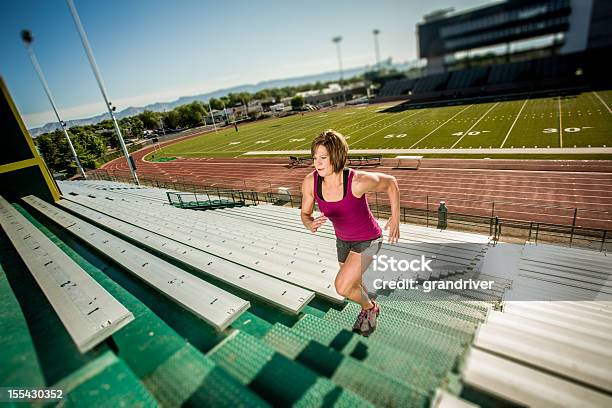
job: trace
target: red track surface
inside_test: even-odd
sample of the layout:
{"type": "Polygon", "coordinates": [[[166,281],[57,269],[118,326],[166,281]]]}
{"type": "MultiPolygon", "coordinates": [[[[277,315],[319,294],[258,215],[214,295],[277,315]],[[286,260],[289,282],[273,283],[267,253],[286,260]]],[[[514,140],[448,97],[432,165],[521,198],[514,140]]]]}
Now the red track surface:
{"type": "MultiPolygon", "coordinates": [[[[445,200],[450,212],[484,216],[489,216],[493,213],[500,218],[568,225],[573,224],[574,208],[578,208],[576,225],[582,227],[612,229],[612,161],[487,160],[461,159],[424,159],[419,170],[407,170],[393,169],[394,159],[384,159],[382,166],[366,169],[394,175],[400,184],[402,206],[425,209],[429,201],[429,209],[435,211],[440,200],[445,200]]],[[[146,162],[141,159],[154,148],[150,146],[133,154],[141,178],[154,178],[159,180],[262,191],[275,191],[280,186],[287,187],[295,194],[299,194],[301,182],[312,167],[290,168],[287,158],[180,158],[174,161],[160,163],[146,162]]],[[[103,169],[127,175],[127,163],[122,157],[106,164],[103,169]]],[[[378,193],[378,204],[388,203],[385,195],[378,193]]],[[[372,194],[370,202],[377,198],[372,194]]]]}

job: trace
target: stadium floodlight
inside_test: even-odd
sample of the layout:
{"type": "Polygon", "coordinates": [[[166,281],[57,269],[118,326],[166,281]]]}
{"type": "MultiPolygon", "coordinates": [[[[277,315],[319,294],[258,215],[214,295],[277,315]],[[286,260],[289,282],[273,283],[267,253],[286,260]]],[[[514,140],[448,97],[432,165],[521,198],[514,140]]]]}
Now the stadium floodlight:
{"type": "Polygon", "coordinates": [[[21,36],[36,72],[43,86],[45,92],[50,102],[60,126],[67,140],[71,152],[74,158],[78,171],[84,179],[87,179],[85,172],[80,161],[67,131],[66,124],[60,117],[60,116],[44,75],[32,48],[33,37],[31,31],[22,29],[21,36]]]}
{"type": "Polygon", "coordinates": [[[97,81],[98,85],[115,128],[119,140],[120,146],[125,157],[133,179],[138,186],[139,182],[134,164],[131,159],[127,150],[121,131],[114,113],[115,109],[109,101],[107,97],[106,91],[90,45],[86,34],[81,22],[75,6],[73,0],[67,0],[68,5],[89,61],[97,81]]]}
{"type": "Polygon", "coordinates": [[[380,34],[380,30],[379,29],[375,29],[373,30],[374,40],[375,49],[376,61],[377,71],[380,71],[381,67],[380,66],[380,55],[379,48],[378,35],[380,34]]]}
{"type": "Polygon", "coordinates": [[[332,38],[332,42],[336,43],[339,67],[340,79],[340,86],[342,90],[344,103],[346,103],[346,96],[344,87],[343,82],[343,73],[341,55],[340,43],[342,39],[342,37],[341,36],[337,36],[332,38]]]}

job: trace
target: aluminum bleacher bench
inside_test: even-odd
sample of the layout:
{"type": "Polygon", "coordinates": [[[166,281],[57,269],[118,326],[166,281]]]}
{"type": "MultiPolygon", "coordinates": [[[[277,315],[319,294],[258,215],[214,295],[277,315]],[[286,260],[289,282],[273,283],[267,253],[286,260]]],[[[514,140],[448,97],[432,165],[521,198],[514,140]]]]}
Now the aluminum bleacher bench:
{"type": "Polygon", "coordinates": [[[420,166],[421,160],[424,156],[396,156],[397,162],[395,168],[400,169],[418,169],[420,166]]]}
{"type": "Polygon", "coordinates": [[[348,164],[354,166],[374,166],[381,165],[382,161],[382,155],[366,155],[362,156],[348,156],[348,164]]]}
{"type": "Polygon", "coordinates": [[[294,166],[301,165],[312,165],[313,161],[313,157],[305,157],[289,156],[290,160],[290,165],[294,166]]]}
{"type": "Polygon", "coordinates": [[[33,225],[10,204],[0,196],[0,224],[58,316],[81,353],[87,352],[133,320],[134,315],[113,297],[86,272],[81,268],[58,247],[51,242],[44,234],[33,225]]]}
{"type": "Polygon", "coordinates": [[[200,248],[181,242],[173,237],[174,232],[153,222],[147,227],[140,221],[132,223],[113,217],[98,211],[94,208],[74,201],[62,199],[57,204],[97,224],[101,225],[119,235],[138,242],[145,246],[191,266],[208,275],[220,280],[276,306],[290,313],[299,313],[304,306],[315,296],[314,292],[299,287],[282,281],[206,252],[200,248]]]}
{"type": "Polygon", "coordinates": [[[473,388],[498,396],[522,406],[555,407],[608,407],[612,405],[612,397],[605,394],[564,379],[499,356],[477,348],[472,348],[467,358],[463,372],[463,380],[465,384],[473,388]]]}
{"type": "Polygon", "coordinates": [[[230,324],[244,311],[250,306],[249,302],[214,286],[171,264],[119,238],[33,196],[28,196],[22,199],[35,209],[103,253],[140,278],[146,283],[199,317],[220,331],[224,330],[230,324]]]}
{"type": "Polygon", "coordinates": [[[133,211],[134,203],[129,203],[118,200],[113,202],[103,198],[95,198],[79,196],[74,196],[69,199],[105,214],[123,220],[130,220],[141,227],[217,257],[222,258],[295,285],[311,290],[331,301],[340,303],[345,299],[337,293],[333,285],[333,278],[329,278],[331,272],[324,268],[326,273],[310,273],[299,264],[293,263],[288,255],[276,251],[255,249],[247,242],[237,242],[229,236],[207,233],[206,226],[194,227],[190,221],[186,223],[184,211],[177,215],[171,215],[166,211],[160,216],[160,210],[153,210],[133,211]]]}

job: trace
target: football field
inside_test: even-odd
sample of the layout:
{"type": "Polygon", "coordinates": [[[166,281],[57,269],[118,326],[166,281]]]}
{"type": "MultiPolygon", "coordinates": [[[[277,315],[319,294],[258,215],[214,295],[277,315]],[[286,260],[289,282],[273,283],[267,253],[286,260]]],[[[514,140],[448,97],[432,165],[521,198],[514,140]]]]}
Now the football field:
{"type": "MultiPolygon", "coordinates": [[[[360,149],[374,150],[383,154],[390,149],[436,149],[437,154],[424,156],[445,157],[438,149],[446,149],[455,156],[470,153],[470,149],[495,149],[487,157],[501,154],[505,157],[521,157],[520,148],[568,148],[570,154],[573,148],[612,148],[612,91],[598,91],[566,96],[543,97],[496,101],[483,103],[469,103],[408,109],[397,112],[386,112],[394,104],[380,104],[312,112],[242,125],[238,133],[231,127],[164,147],[161,156],[198,157],[233,157],[256,154],[260,152],[279,153],[307,151],[313,138],[324,129],[332,128],[345,134],[351,150],[360,149]]],[[[546,150],[541,150],[539,155],[528,155],[533,158],[546,156],[546,150]]],[[[610,154],[602,153],[591,158],[610,158],[610,154]]]]}

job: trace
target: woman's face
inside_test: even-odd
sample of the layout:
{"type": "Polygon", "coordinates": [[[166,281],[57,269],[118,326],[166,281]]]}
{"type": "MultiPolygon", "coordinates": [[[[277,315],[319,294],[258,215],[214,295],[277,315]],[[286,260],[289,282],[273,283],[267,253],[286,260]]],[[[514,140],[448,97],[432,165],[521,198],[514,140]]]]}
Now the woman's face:
{"type": "Polygon", "coordinates": [[[317,171],[319,176],[324,177],[333,174],[333,169],[327,149],[322,144],[316,147],[313,162],[314,166],[317,171]]]}

